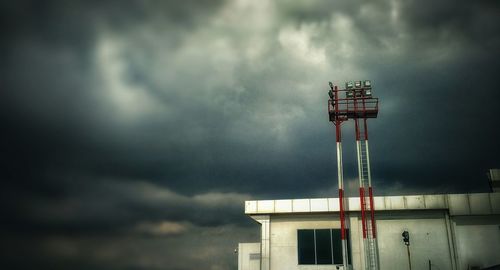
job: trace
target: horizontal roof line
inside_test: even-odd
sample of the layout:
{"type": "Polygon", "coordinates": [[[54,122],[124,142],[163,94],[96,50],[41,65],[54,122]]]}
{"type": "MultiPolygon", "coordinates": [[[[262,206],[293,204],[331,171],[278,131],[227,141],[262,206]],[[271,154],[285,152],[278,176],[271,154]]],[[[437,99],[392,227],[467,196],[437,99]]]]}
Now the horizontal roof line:
{"type": "MultiPolygon", "coordinates": [[[[500,214],[500,193],[473,193],[469,194],[456,194],[422,195],[390,196],[374,196],[375,211],[406,210],[421,210],[444,209],[448,209],[451,215],[491,215],[500,214]]],[[[245,213],[250,215],[259,214],[305,213],[326,212],[339,212],[339,203],[338,198],[310,198],[308,199],[259,200],[245,201],[245,213]]],[[[345,203],[345,211],[352,212],[361,211],[359,197],[347,197],[345,203]]]]}

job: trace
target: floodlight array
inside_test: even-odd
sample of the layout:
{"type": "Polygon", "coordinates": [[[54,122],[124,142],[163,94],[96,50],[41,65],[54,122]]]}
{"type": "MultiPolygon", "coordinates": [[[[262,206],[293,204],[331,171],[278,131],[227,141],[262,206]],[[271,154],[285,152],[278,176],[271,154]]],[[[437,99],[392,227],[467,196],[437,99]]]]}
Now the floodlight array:
{"type": "Polygon", "coordinates": [[[366,80],[362,81],[349,81],[345,83],[346,87],[346,98],[363,97],[371,97],[372,95],[372,90],[371,92],[372,85],[370,80],[366,80]]]}

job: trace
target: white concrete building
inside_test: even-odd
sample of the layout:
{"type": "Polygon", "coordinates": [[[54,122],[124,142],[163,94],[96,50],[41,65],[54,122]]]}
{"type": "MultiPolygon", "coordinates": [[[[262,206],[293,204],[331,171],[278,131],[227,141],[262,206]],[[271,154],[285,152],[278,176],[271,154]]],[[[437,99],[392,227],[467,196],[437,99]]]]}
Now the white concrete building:
{"type": "MultiPolygon", "coordinates": [[[[409,269],[409,260],[406,246],[402,240],[402,231],[408,231],[410,235],[411,270],[423,270],[434,269],[439,270],[500,269],[490,268],[500,264],[500,193],[397,196],[374,197],[380,270],[396,270],[409,269]]],[[[261,225],[261,238],[259,243],[239,243],[239,270],[314,270],[342,269],[339,253],[340,245],[337,232],[340,228],[338,198],[320,198],[315,199],[265,200],[245,202],[245,213],[261,225]]],[[[365,262],[362,242],[359,197],[346,198],[346,225],[349,231],[350,268],[356,270],[364,269],[365,262]]]]}

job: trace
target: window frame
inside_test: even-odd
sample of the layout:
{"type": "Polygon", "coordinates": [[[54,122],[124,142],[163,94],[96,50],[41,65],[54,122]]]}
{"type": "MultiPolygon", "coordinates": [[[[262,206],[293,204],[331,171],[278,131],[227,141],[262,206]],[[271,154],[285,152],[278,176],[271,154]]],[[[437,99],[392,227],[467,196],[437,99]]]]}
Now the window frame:
{"type": "MultiPolygon", "coordinates": [[[[317,228],[313,229],[297,229],[297,265],[343,265],[342,251],[340,251],[340,257],[336,257],[335,254],[336,252],[338,256],[338,249],[342,250],[341,244],[335,249],[334,230],[337,235],[340,232],[341,228],[317,228]],[[331,257],[331,263],[318,263],[318,252],[317,230],[329,230],[329,238],[331,257]],[[311,232],[312,230],[313,242],[314,263],[309,263],[310,259],[306,262],[302,262],[304,257],[301,255],[301,251],[304,251],[304,245],[308,245],[300,242],[305,240],[299,240],[301,232],[311,232]]],[[[348,258],[348,264],[351,265],[352,264],[351,253],[350,233],[348,228],[346,228],[346,234],[348,258]]]]}

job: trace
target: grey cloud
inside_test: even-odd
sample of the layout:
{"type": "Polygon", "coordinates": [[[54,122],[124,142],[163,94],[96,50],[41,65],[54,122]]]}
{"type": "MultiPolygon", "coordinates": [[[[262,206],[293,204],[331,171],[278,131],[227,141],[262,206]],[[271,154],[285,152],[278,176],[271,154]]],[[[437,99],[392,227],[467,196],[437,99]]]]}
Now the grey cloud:
{"type": "Polygon", "coordinates": [[[198,265],[203,265],[209,269],[231,269],[236,267],[236,259],[233,250],[237,245],[238,239],[245,241],[251,241],[258,236],[254,229],[242,228],[231,226],[210,227],[212,228],[194,227],[184,234],[165,237],[155,237],[130,234],[117,237],[113,235],[109,236],[81,236],[49,235],[27,239],[20,238],[12,239],[8,237],[3,238],[12,248],[7,254],[12,255],[3,260],[3,265],[12,268],[28,269],[36,265],[41,269],[65,269],[69,267],[74,269],[192,269],[198,265]],[[19,249],[20,244],[29,245],[29,249],[19,249]],[[29,261],[25,257],[29,255],[29,261]]]}
{"type": "Polygon", "coordinates": [[[36,199],[32,198],[21,205],[26,211],[28,221],[38,221],[37,227],[19,229],[21,224],[3,224],[6,229],[15,232],[19,231],[29,233],[26,229],[30,229],[51,232],[64,231],[70,234],[79,232],[90,235],[97,234],[121,233],[144,222],[149,223],[156,223],[170,220],[190,223],[201,226],[218,226],[230,223],[248,227],[248,221],[242,214],[244,200],[252,199],[249,195],[234,193],[202,193],[191,197],[179,194],[167,189],[144,181],[106,180],[101,180],[89,186],[79,183],[74,184],[66,189],[66,195],[62,198],[46,199],[42,197],[36,199]]]}

